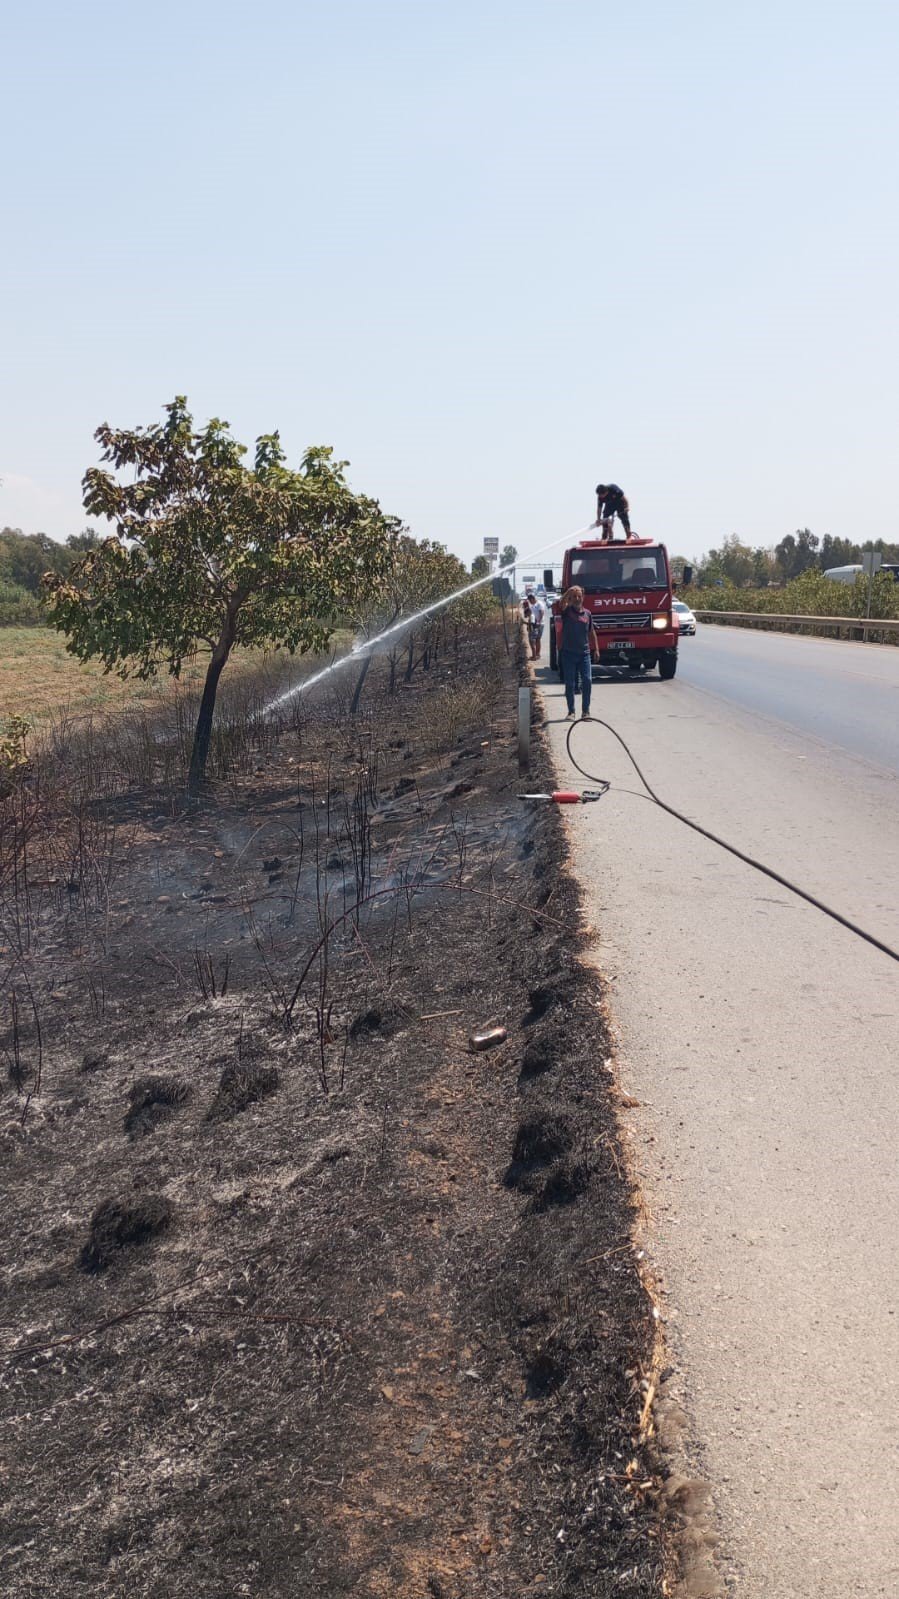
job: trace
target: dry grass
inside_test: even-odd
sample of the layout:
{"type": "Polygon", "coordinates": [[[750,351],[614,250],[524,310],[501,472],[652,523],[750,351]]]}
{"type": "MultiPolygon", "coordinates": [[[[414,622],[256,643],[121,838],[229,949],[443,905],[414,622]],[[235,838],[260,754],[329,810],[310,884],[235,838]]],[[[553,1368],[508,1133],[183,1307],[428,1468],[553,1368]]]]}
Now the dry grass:
{"type": "MultiPolygon", "coordinates": [[[[1,627],[0,632],[0,720],[18,713],[38,723],[62,712],[86,713],[129,708],[159,707],[186,690],[195,690],[206,674],[205,656],[185,666],[180,681],[161,675],[157,679],[120,678],[113,673],[105,674],[99,662],[81,663],[66,651],[64,636],[47,627],[1,627]]],[[[227,673],[228,678],[262,665],[272,657],[260,650],[236,651],[227,673]]],[[[341,633],[335,640],[338,645],[350,635],[341,633]]]]}
{"type": "Polygon", "coordinates": [[[489,672],[475,681],[452,681],[443,686],[434,697],[431,705],[427,742],[429,748],[438,753],[452,748],[463,730],[489,718],[495,707],[500,690],[496,676],[489,672]]]}

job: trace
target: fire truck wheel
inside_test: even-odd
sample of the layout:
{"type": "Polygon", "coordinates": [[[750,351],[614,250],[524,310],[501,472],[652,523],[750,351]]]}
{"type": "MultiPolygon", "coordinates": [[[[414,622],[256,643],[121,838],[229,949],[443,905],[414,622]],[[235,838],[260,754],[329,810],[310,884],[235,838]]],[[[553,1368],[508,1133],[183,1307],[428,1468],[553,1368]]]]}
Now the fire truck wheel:
{"type": "Polygon", "coordinates": [[[673,650],[661,654],[659,660],[659,675],[662,680],[668,680],[673,679],[676,673],[677,665],[677,652],[673,650]]]}

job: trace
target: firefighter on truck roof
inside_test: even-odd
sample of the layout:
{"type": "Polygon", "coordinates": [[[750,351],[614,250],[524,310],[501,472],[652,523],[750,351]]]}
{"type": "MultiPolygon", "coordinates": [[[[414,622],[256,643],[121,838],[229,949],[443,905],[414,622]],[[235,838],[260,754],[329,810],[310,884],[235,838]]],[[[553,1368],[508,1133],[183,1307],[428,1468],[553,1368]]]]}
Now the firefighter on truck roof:
{"type": "Polygon", "coordinates": [[[596,525],[601,527],[603,539],[611,540],[613,533],[614,516],[617,515],[624,529],[626,538],[631,538],[631,532],[628,501],[621,488],[615,484],[600,484],[596,486],[597,504],[597,516],[596,525]]]}

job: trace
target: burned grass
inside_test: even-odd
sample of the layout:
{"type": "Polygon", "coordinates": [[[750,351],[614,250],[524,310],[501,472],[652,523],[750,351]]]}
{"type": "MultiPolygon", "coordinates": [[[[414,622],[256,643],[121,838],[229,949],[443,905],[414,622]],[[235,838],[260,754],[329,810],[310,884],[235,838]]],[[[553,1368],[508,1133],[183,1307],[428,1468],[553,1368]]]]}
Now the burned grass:
{"type": "Polygon", "coordinates": [[[215,1097],[208,1110],[206,1118],[208,1122],[229,1120],[251,1106],[275,1093],[279,1084],[279,1075],[276,1067],[266,1067],[251,1061],[238,1060],[227,1063],[222,1072],[215,1097]]]}
{"type": "Polygon", "coordinates": [[[149,1242],[170,1227],[175,1209],[166,1197],[154,1193],[122,1200],[108,1199],[101,1202],[91,1217],[88,1238],[81,1251],[79,1262],[81,1270],[92,1273],[102,1271],[110,1266],[119,1251],[149,1242]]]}
{"type": "Polygon", "coordinates": [[[182,1080],[171,1075],[152,1074],[136,1081],[129,1092],[129,1107],[124,1119],[124,1130],[132,1139],[152,1132],[190,1097],[190,1085],[182,1080]]]}
{"type": "Polygon", "coordinates": [[[579,966],[580,912],[556,816],[520,807],[514,768],[515,667],[485,635],[458,670],[498,682],[490,714],[454,731],[456,748],[434,754],[436,679],[380,704],[364,726],[324,715],[281,740],[262,772],[213,796],[198,816],[178,816],[134,796],[132,845],[103,905],[86,917],[53,900],[35,931],[26,970],[44,1025],[43,1083],[31,1100],[9,1088],[0,1104],[9,1225],[4,1244],[2,1585],[12,1599],[58,1594],[443,1599],[660,1595],[664,1559],[639,1424],[655,1329],[630,1239],[631,1198],[615,1154],[616,1126],[602,1063],[607,1047],[596,977],[579,966]],[[227,993],[204,992],[192,955],[230,956],[227,993]],[[473,1054],[470,1032],[500,1022],[508,1032],[501,1048],[473,1054]]]}

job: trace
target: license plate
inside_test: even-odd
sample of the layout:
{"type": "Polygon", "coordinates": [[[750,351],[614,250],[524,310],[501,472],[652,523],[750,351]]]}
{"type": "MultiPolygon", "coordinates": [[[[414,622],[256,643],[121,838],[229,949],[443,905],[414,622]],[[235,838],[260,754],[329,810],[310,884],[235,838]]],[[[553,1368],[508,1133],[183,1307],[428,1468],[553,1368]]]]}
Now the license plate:
{"type": "Polygon", "coordinates": [[[633,640],[615,642],[611,647],[616,650],[633,649],[635,645],[633,640]]]}

